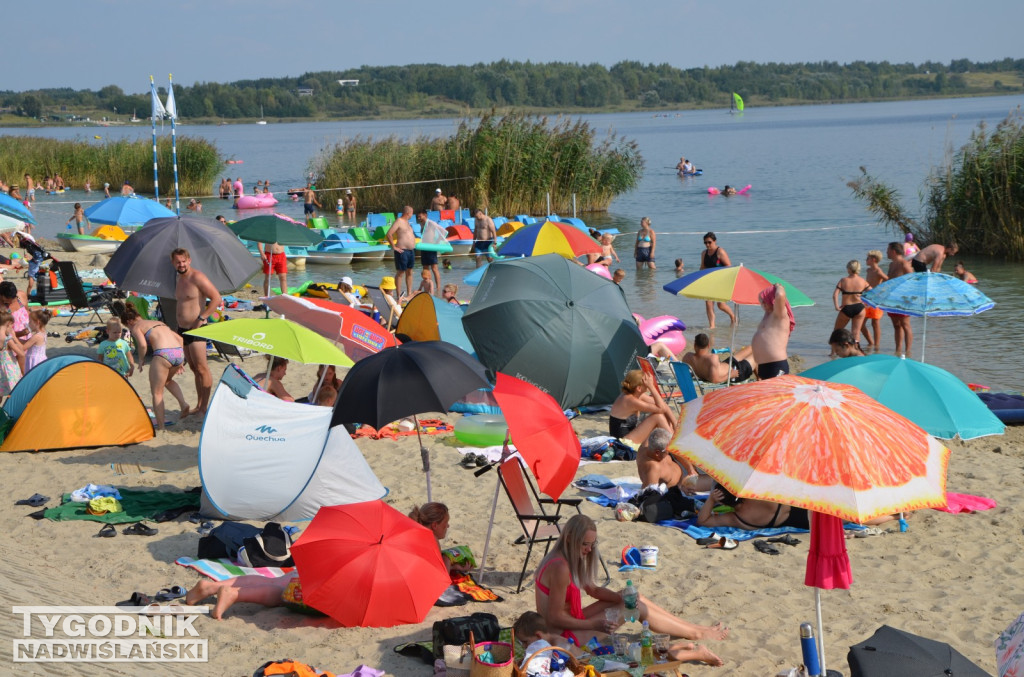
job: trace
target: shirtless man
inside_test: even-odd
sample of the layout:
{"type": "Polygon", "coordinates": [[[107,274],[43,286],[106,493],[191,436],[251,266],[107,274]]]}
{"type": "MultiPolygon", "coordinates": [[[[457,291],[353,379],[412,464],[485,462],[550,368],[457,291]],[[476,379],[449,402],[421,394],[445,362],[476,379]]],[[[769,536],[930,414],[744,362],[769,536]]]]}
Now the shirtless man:
{"type": "Polygon", "coordinates": [[[657,486],[663,483],[668,487],[674,487],[680,485],[685,477],[691,476],[696,477],[697,473],[691,462],[682,459],[678,461],[665,451],[672,439],[672,432],[664,428],[655,428],[648,437],[646,443],[638,452],[636,460],[639,477],[643,486],[657,486]],[[679,463],[684,463],[686,470],[685,476],[679,463]]]}
{"type": "Polygon", "coordinates": [[[437,188],[430,204],[430,210],[435,211],[440,211],[447,208],[447,199],[443,194],[441,189],[437,188]]]}
{"type": "Polygon", "coordinates": [[[919,251],[910,262],[912,267],[913,272],[925,272],[929,271],[935,273],[941,272],[943,262],[948,257],[954,256],[959,250],[958,246],[955,242],[951,242],[945,245],[935,244],[930,245],[919,251]]]}
{"type": "Polygon", "coordinates": [[[737,352],[734,357],[730,357],[725,360],[720,360],[713,352],[713,339],[706,334],[702,333],[696,336],[693,343],[694,351],[684,355],[682,361],[690,365],[699,379],[709,383],[725,383],[729,378],[734,382],[744,381],[750,378],[757,369],[757,365],[752,356],[752,348],[748,346],[737,352]]]}
{"type": "Polygon", "coordinates": [[[287,294],[287,260],[284,246],[276,242],[267,244],[265,248],[263,243],[258,242],[257,247],[262,261],[264,277],[264,296],[270,296],[270,282],[272,273],[277,273],[282,294],[287,294]]]}
{"type": "Polygon", "coordinates": [[[191,267],[191,257],[189,251],[180,247],[171,251],[170,258],[178,274],[175,288],[177,332],[182,335],[187,363],[194,373],[198,400],[196,407],[190,408],[190,412],[204,416],[208,407],[212,386],[212,376],[206,361],[206,340],[183,333],[189,330],[204,326],[213,312],[222,304],[221,296],[213,284],[205,274],[191,267]]]}
{"type": "MultiPolygon", "coordinates": [[[[890,312],[889,316],[893,325],[895,340],[895,355],[909,355],[912,343],[913,337],[909,316],[890,312]]],[[[913,269],[911,263],[905,259],[903,244],[898,242],[889,242],[887,253],[890,263],[888,271],[889,279],[912,273],[913,269]]]]}
{"type": "Polygon", "coordinates": [[[345,218],[350,219],[354,222],[356,221],[357,203],[357,199],[353,192],[349,188],[346,193],[343,199],[343,204],[345,212],[345,218]]]}
{"type": "Polygon", "coordinates": [[[489,252],[496,236],[496,231],[493,220],[485,214],[483,210],[478,208],[475,213],[474,242],[473,249],[476,255],[476,267],[479,268],[482,264],[482,257],[486,257],[488,263],[494,261],[489,252]]]}
{"type": "Polygon", "coordinates": [[[461,202],[456,196],[452,195],[447,197],[447,209],[452,210],[458,212],[461,208],[461,202]]]}
{"type": "Polygon", "coordinates": [[[401,216],[396,219],[384,236],[394,252],[394,260],[396,272],[396,298],[400,302],[402,298],[402,280],[405,280],[407,296],[412,297],[412,277],[415,264],[415,235],[410,223],[410,219],[413,215],[413,208],[407,205],[403,209],[401,216]]]}
{"type": "Polygon", "coordinates": [[[312,188],[312,184],[307,184],[304,193],[304,203],[303,207],[305,216],[307,220],[316,216],[315,208],[322,208],[322,206],[317,199],[315,192],[312,188]]]}
{"type": "Polygon", "coordinates": [[[35,194],[36,186],[35,182],[31,176],[27,172],[24,176],[26,183],[26,199],[31,202],[35,202],[35,194]]]}
{"type": "Polygon", "coordinates": [[[222,180],[219,187],[219,195],[221,199],[227,199],[231,196],[232,188],[231,183],[229,179],[225,177],[222,180]]]}
{"type": "MultiPolygon", "coordinates": [[[[877,308],[865,307],[865,321],[862,326],[862,333],[867,340],[868,344],[873,346],[876,351],[880,349],[880,321],[884,312],[877,308]],[[871,328],[871,336],[869,332],[869,319],[871,328]]],[[[877,250],[867,251],[865,279],[872,289],[889,279],[887,274],[881,268],[882,253],[877,250]]]]}
{"type": "Polygon", "coordinates": [[[752,338],[751,346],[753,359],[756,363],[758,379],[762,380],[790,373],[787,352],[789,338],[796,324],[783,286],[777,283],[761,291],[759,297],[761,306],[764,311],[764,316],[760,322],[752,338]]]}

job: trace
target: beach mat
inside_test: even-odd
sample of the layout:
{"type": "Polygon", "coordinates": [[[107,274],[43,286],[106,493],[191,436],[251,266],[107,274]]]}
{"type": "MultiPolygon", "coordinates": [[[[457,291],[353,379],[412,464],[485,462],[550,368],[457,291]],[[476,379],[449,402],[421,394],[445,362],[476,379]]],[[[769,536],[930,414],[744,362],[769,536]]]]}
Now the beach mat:
{"type": "Polygon", "coordinates": [[[169,492],[147,489],[117,488],[121,496],[120,503],[123,509],[121,512],[94,515],[87,512],[88,503],[71,502],[70,494],[63,494],[61,505],[44,511],[42,517],[55,521],[84,520],[114,524],[119,524],[151,520],[163,511],[178,509],[200,509],[200,495],[195,493],[169,492]]]}
{"type": "Polygon", "coordinates": [[[244,567],[229,559],[198,559],[187,557],[182,557],[175,560],[175,564],[191,569],[206,577],[216,581],[222,581],[239,576],[250,575],[257,575],[269,578],[275,578],[280,577],[294,570],[294,567],[244,567]]]}

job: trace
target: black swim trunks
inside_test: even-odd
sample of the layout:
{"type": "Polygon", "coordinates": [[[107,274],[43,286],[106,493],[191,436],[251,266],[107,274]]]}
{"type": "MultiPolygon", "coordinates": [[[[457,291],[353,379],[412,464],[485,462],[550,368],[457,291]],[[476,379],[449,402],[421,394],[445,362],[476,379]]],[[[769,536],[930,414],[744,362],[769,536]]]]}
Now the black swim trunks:
{"type": "Polygon", "coordinates": [[[487,254],[494,241],[495,240],[478,240],[474,242],[473,247],[474,251],[483,254],[487,254]]]}
{"type": "Polygon", "coordinates": [[[609,435],[620,439],[624,437],[639,425],[639,416],[634,414],[625,419],[609,416],[609,435]]]}
{"type": "Polygon", "coordinates": [[[758,365],[757,372],[759,380],[764,380],[791,373],[790,372],[788,360],[781,360],[758,365]]]}
{"type": "Polygon", "coordinates": [[[911,260],[912,268],[914,272],[927,272],[928,267],[926,263],[915,258],[911,260]]]}
{"type": "Polygon", "coordinates": [[[201,341],[205,343],[206,339],[197,336],[186,334],[185,332],[195,328],[187,329],[183,329],[179,327],[176,332],[182,337],[185,348],[191,344],[201,341]]]}
{"type": "Polygon", "coordinates": [[[438,252],[432,251],[420,250],[420,260],[423,267],[429,267],[427,266],[437,265],[438,261],[438,252]]]}
{"type": "Polygon", "coordinates": [[[732,379],[733,383],[736,383],[748,380],[753,374],[753,368],[748,360],[745,359],[737,361],[734,357],[730,357],[729,360],[731,369],[736,369],[738,373],[737,377],[732,379]]]}

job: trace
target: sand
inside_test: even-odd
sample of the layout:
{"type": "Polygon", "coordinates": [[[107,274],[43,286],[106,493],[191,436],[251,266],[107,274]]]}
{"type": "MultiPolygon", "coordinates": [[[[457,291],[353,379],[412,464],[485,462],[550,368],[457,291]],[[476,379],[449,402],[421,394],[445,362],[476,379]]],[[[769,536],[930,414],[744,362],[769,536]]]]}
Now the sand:
{"type": "MultiPolygon", "coordinates": [[[[991,673],[995,671],[993,638],[1024,609],[1024,595],[1015,584],[1022,543],[1020,472],[1024,461],[1024,428],[1009,428],[1005,436],[953,443],[948,485],[950,491],[989,496],[1000,504],[995,510],[971,515],[954,515],[928,510],[913,516],[909,531],[847,541],[855,582],[849,591],[823,591],[828,665],[847,674],[846,650],[885,624],[949,643],[991,673]]],[[[185,518],[157,525],[158,535],[93,538],[101,524],[83,521],[57,523],[26,518],[35,508],[10,505],[37,492],[54,497],[90,482],[176,491],[200,485],[196,457],[201,421],[191,417],[141,445],[62,452],[0,454],[0,469],[9,503],[0,520],[1,605],[108,605],[128,598],[134,590],[152,594],[172,584],[192,587],[199,575],[174,564],[175,558],[195,555],[199,534],[185,518]]],[[[601,553],[612,571],[612,588],[621,588],[630,576],[642,592],[688,620],[708,624],[721,619],[733,629],[729,639],[708,645],[725,660],[725,667],[687,666],[689,675],[770,675],[800,662],[798,624],[814,619],[813,590],[802,585],[809,538],[773,557],[756,552],[748,541],[731,551],[704,550],[682,533],[648,524],[615,522],[612,510],[586,502],[582,509],[598,522],[601,553]],[[616,566],[622,547],[657,544],[661,557],[657,572],[617,573],[616,566]]],[[[492,612],[506,625],[534,606],[532,585],[515,595],[515,584],[526,550],[511,543],[521,532],[503,495],[499,501],[485,583],[505,598],[502,602],[432,610],[421,624],[384,629],[338,627],[333,621],[312,619],[281,609],[238,604],[220,621],[202,617],[198,624],[201,636],[209,640],[210,662],[188,668],[197,675],[247,675],[267,660],[290,657],[344,674],[364,663],[397,675],[429,675],[430,667],[391,651],[398,643],[430,639],[433,621],[476,611],[492,612]]],[[[432,458],[433,496],[451,507],[451,527],[444,545],[467,544],[481,555],[496,479],[494,472],[478,478],[461,466],[453,435],[428,437],[432,458]]],[[[358,445],[390,493],[386,501],[404,512],[425,500],[425,485],[414,436],[396,441],[359,439],[358,445]]],[[[180,674],[184,667],[176,664],[54,664],[26,664],[17,674],[180,674]]],[[[284,383],[297,397],[311,389],[315,368],[292,363],[284,383]]],[[[20,621],[5,613],[0,661],[10,666],[11,639],[20,635],[20,621]]],[[[572,421],[581,437],[602,434],[607,424],[604,416],[585,416],[572,421]]],[[[602,472],[612,477],[636,475],[634,463],[583,466],[579,473],[602,472]]],[[[93,352],[87,345],[50,338],[48,355],[93,352]]],[[[146,404],[151,404],[148,383],[137,374],[130,379],[146,404]]],[[[179,378],[190,404],[196,401],[191,373],[179,378]]],[[[264,362],[253,356],[241,364],[250,371],[261,369],[264,362]]],[[[51,320],[50,331],[65,332],[67,318],[51,320]]],[[[216,357],[210,363],[216,378],[226,362],[216,357]]],[[[83,270],[92,256],[73,256],[83,270]]],[[[169,421],[177,418],[176,405],[170,400],[169,421]]],[[[78,317],[71,328],[88,326],[78,317]]]]}

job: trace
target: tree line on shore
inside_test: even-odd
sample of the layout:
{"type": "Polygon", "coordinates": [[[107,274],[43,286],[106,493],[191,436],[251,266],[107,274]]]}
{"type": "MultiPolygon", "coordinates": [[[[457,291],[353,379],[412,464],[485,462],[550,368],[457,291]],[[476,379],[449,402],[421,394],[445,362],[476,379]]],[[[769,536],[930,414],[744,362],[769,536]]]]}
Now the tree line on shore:
{"type": "MultiPolygon", "coordinates": [[[[347,70],[310,72],[300,76],[174,86],[178,110],[183,118],[219,118],[227,120],[265,116],[273,118],[335,118],[377,116],[397,113],[463,115],[468,111],[505,107],[551,109],[644,109],[728,106],[733,92],[742,93],[748,105],[855,101],[988,94],[1021,90],[1024,59],[1005,59],[981,63],[959,58],[947,64],[929,61],[918,65],[858,61],[846,64],[822,62],[792,64],[739,62],[734,65],[682,69],[666,64],[655,65],[626,60],[609,67],[598,64],[520,62],[503,60],[494,63],[459,66],[424,64],[401,66],[364,66],[347,70]]],[[[96,91],[66,88],[0,93],[0,109],[30,118],[64,120],[83,110],[123,116],[133,113],[145,118],[150,109],[149,93],[128,94],[113,84],[96,91]]]]}

